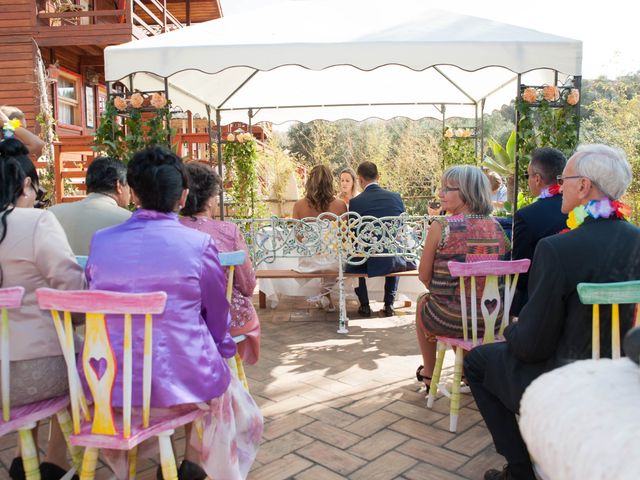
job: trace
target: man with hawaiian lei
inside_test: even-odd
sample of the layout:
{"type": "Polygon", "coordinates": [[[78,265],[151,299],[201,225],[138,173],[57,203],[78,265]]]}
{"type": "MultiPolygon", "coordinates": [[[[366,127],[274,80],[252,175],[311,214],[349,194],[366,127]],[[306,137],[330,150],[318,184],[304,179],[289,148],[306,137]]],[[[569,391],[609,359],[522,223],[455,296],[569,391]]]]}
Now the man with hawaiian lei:
{"type": "MultiPolygon", "coordinates": [[[[526,174],[529,192],[538,199],[531,204],[518,210],[514,216],[512,260],[532,259],[537,244],[541,239],[558,233],[565,228],[567,215],[561,211],[562,198],[557,180],[557,176],[561,174],[566,164],[566,158],[562,152],[554,148],[545,147],[536,149],[531,153],[531,157],[526,174]]],[[[527,299],[528,274],[520,274],[515,294],[511,308],[511,314],[517,317],[527,299]]]]}
{"type": "MultiPolygon", "coordinates": [[[[502,471],[490,470],[483,475],[486,480],[511,479],[535,479],[527,448],[521,437],[516,419],[521,397],[528,385],[540,375],[575,360],[591,358],[591,307],[581,304],[576,289],[579,282],[614,282],[640,279],[640,229],[629,223],[630,208],[619,201],[631,181],[631,171],[623,151],[603,145],[586,145],[580,147],[567,163],[562,175],[557,178],[562,194],[562,212],[569,214],[567,224],[571,231],[541,239],[537,245],[529,277],[528,301],[521,310],[518,321],[505,329],[505,342],[477,347],[465,357],[464,371],[479,409],[492,435],[497,451],[509,462],[502,471]]],[[[633,323],[633,308],[620,305],[621,335],[625,334],[633,323]]],[[[601,322],[601,343],[606,349],[610,342],[609,322],[601,322]]],[[[605,350],[601,356],[610,356],[610,351],[605,350]]]]}

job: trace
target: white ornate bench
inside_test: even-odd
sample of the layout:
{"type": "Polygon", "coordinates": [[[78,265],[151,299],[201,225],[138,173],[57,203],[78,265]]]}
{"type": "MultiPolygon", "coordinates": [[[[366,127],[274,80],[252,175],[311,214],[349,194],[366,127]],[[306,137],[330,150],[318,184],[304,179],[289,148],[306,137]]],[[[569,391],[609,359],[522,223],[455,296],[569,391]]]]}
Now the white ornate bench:
{"type": "MultiPolygon", "coordinates": [[[[361,265],[370,258],[400,256],[411,262],[419,259],[426,234],[430,217],[406,215],[376,218],[368,216],[362,217],[353,212],[348,212],[340,216],[327,213],[317,218],[294,219],[274,217],[262,219],[237,219],[232,221],[239,225],[245,237],[258,278],[337,278],[339,293],[339,324],[338,333],[347,333],[348,321],[346,307],[344,278],[349,277],[366,277],[366,274],[344,272],[345,265],[361,265]],[[259,269],[281,258],[302,258],[311,257],[316,255],[335,255],[338,265],[337,272],[299,272],[294,270],[259,269]]],[[[389,274],[391,276],[417,276],[417,270],[389,274]]]]}

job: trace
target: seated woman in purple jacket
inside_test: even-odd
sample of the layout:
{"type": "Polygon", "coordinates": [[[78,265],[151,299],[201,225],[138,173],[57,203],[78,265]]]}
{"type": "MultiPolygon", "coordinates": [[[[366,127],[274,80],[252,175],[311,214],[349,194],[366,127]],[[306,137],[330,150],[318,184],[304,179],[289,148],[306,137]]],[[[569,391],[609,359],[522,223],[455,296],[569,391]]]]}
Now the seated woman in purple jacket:
{"type": "MultiPolygon", "coordinates": [[[[251,398],[230,373],[226,359],[235,356],[236,348],[230,334],[229,306],[225,296],[225,273],[219,262],[217,249],[209,235],[181,225],[176,212],[183,207],[188,193],[186,172],[183,163],[175,154],[161,147],[153,147],[137,153],[128,165],[127,180],[131,187],[134,201],[140,206],[125,223],[99,231],[93,236],[86,272],[90,288],[124,292],[166,291],[168,298],[164,314],[154,316],[151,407],[168,407],[205,402],[211,405],[211,415],[216,416],[221,412],[224,418],[204,423],[213,431],[203,435],[204,443],[194,434],[187,444],[184,461],[179,470],[179,479],[204,479],[207,474],[213,478],[244,478],[253,462],[262,431],[262,418],[251,398]],[[223,406],[238,402],[243,408],[229,412],[223,406]],[[230,446],[226,453],[220,447],[220,441],[230,446]],[[205,445],[207,439],[216,441],[205,445]],[[236,423],[236,431],[229,427],[236,423]]],[[[141,401],[143,328],[134,322],[134,372],[133,400],[141,401]]],[[[122,356],[122,324],[114,322],[110,326],[116,359],[122,356]]],[[[114,403],[121,398],[122,380],[119,372],[113,392],[114,403]]]]}

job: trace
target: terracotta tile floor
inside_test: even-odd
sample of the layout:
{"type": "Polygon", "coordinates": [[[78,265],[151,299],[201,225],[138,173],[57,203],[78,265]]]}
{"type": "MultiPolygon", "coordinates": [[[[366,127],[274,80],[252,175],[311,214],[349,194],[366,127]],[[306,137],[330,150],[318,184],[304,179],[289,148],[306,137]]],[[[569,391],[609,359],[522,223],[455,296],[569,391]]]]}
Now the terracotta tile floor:
{"type": "MultiPolygon", "coordinates": [[[[371,319],[357,319],[356,303],[348,303],[351,316],[349,335],[337,335],[337,313],[326,313],[312,307],[303,299],[284,299],[277,308],[259,311],[262,324],[262,349],[260,363],[246,368],[251,392],[264,413],[265,427],[263,442],[249,478],[255,480],[299,479],[328,480],[344,478],[375,480],[381,479],[480,479],[487,468],[501,468],[505,460],[494,451],[491,439],[470,395],[462,395],[459,430],[456,435],[448,432],[448,398],[437,399],[434,410],[427,409],[423,391],[419,392],[413,373],[420,362],[415,338],[414,307],[398,308],[395,317],[383,318],[375,313],[371,319]]],[[[0,479],[9,478],[7,470],[14,453],[15,436],[0,438],[0,479]]],[[[139,465],[139,480],[155,479],[156,462],[147,461],[139,465]]],[[[102,465],[96,478],[107,479],[112,477],[108,469],[102,465]]],[[[180,430],[176,436],[176,451],[181,452],[184,440],[180,430]]],[[[40,428],[40,448],[46,447],[46,428],[40,428]]],[[[453,357],[448,354],[446,363],[450,375],[453,357]]],[[[382,309],[382,305],[373,303],[374,312],[382,309]]]]}

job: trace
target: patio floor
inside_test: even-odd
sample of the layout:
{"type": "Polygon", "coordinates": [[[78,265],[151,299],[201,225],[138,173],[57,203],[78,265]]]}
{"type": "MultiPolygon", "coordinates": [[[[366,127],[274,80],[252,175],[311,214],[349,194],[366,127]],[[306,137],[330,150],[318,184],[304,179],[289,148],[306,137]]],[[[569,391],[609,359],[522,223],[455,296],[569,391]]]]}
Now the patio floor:
{"type": "MultiPolygon", "coordinates": [[[[414,328],[415,306],[397,309],[395,317],[383,318],[376,313],[370,319],[357,319],[357,303],[348,303],[352,318],[348,335],[337,335],[337,313],[327,313],[312,307],[303,299],[290,298],[283,300],[276,309],[261,310],[262,336],[261,358],[257,365],[246,367],[251,392],[263,411],[265,422],[263,442],[249,478],[253,480],[297,479],[330,480],[343,478],[375,480],[380,479],[480,479],[487,468],[501,468],[505,460],[494,451],[491,438],[470,395],[462,395],[458,433],[448,432],[448,398],[437,399],[433,410],[427,409],[424,391],[420,392],[413,373],[420,362],[414,328]]],[[[0,478],[9,478],[7,470],[14,453],[15,437],[11,435],[0,439],[0,478]]],[[[139,480],[155,479],[156,462],[146,461],[139,465],[139,480]]],[[[97,474],[98,479],[112,478],[110,472],[104,465],[97,474]]],[[[41,449],[46,445],[46,428],[41,428],[39,433],[41,449]]],[[[183,434],[178,431],[176,445],[177,452],[182,452],[183,434]]],[[[453,356],[448,354],[445,365],[450,376],[453,356]]],[[[382,303],[372,303],[373,311],[382,310],[382,303]]]]}

